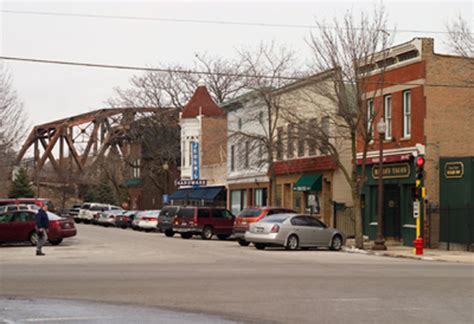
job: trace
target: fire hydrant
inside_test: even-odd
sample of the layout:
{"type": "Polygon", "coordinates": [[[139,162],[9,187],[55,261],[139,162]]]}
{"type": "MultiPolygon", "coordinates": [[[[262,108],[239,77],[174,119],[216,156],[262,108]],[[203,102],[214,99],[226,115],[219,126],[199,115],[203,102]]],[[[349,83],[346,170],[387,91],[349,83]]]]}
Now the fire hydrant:
{"type": "Polygon", "coordinates": [[[422,255],[423,253],[423,238],[419,237],[413,241],[413,245],[415,249],[415,254],[418,255],[422,255]]]}

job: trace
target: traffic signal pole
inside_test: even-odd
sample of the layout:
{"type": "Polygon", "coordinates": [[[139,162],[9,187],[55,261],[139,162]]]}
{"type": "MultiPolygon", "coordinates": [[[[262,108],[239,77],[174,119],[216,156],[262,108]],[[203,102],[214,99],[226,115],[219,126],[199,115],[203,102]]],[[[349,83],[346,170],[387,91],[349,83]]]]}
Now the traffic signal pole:
{"type": "Polygon", "coordinates": [[[414,247],[413,252],[418,255],[423,254],[423,239],[421,229],[421,225],[424,212],[424,206],[423,202],[426,195],[426,191],[424,187],[424,170],[425,160],[424,155],[420,154],[415,159],[416,176],[415,183],[415,194],[413,208],[414,209],[413,214],[416,219],[416,237],[413,243],[414,247]]]}

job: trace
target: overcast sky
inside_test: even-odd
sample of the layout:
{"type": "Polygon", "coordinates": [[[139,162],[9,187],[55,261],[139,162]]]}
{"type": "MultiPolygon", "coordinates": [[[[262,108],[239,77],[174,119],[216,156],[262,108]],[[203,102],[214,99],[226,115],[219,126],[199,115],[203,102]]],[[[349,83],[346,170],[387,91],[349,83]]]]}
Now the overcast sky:
{"type": "MultiPolygon", "coordinates": [[[[309,54],[305,41],[309,34],[309,29],[303,28],[245,26],[236,25],[188,23],[40,15],[9,13],[2,11],[0,15],[1,32],[0,47],[1,55],[22,57],[139,66],[152,66],[161,63],[177,63],[190,66],[195,52],[230,57],[235,56],[235,49],[244,46],[256,46],[263,40],[275,40],[291,47],[298,52],[302,60],[307,59],[309,54]]],[[[292,2],[184,2],[166,2],[152,1],[144,2],[88,1],[76,2],[64,1],[52,2],[32,1],[28,2],[10,1],[0,1],[0,10],[9,10],[123,16],[151,17],[184,19],[254,22],[258,23],[312,25],[316,19],[329,19],[342,16],[347,9],[372,11],[374,2],[324,1],[292,2]]],[[[129,79],[135,72],[5,61],[13,79],[13,84],[25,106],[31,125],[42,123],[104,107],[107,99],[113,95],[113,87],[126,87],[129,79]]],[[[473,25],[473,2],[434,1],[385,1],[390,23],[399,30],[445,31],[445,24],[460,14],[473,25]]],[[[436,52],[448,53],[444,34],[402,32],[396,34],[395,43],[405,42],[415,37],[434,37],[436,52]]]]}

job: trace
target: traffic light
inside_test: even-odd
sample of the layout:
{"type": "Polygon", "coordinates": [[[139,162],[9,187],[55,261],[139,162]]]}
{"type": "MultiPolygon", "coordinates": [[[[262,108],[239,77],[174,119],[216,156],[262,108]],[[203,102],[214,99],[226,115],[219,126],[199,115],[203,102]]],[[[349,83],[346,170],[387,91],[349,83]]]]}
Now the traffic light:
{"type": "Polygon", "coordinates": [[[424,155],[420,154],[415,158],[416,178],[416,183],[417,187],[421,186],[422,185],[421,183],[423,179],[424,171],[425,160],[424,155]]]}

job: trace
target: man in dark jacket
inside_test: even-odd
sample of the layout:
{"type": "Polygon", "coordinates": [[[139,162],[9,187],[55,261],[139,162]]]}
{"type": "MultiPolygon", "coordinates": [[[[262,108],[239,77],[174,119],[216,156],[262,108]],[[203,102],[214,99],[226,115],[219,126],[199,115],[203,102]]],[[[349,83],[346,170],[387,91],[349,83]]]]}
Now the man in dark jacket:
{"type": "Polygon", "coordinates": [[[40,256],[44,256],[45,255],[42,251],[42,247],[46,241],[47,239],[47,233],[49,226],[49,219],[47,213],[48,209],[48,205],[44,205],[41,209],[39,209],[37,213],[35,218],[36,226],[36,230],[38,237],[37,243],[36,246],[36,255],[40,256]]]}

